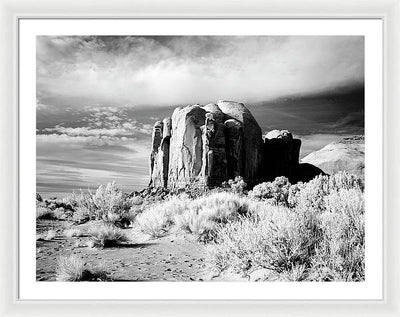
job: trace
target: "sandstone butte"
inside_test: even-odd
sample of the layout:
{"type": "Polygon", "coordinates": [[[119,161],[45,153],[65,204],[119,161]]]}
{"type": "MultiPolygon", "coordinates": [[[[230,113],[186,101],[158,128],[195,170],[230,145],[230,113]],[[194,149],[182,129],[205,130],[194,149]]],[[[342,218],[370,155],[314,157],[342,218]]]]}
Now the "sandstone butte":
{"type": "Polygon", "coordinates": [[[150,181],[149,186],[158,187],[178,188],[194,184],[212,187],[219,186],[225,181],[241,176],[250,187],[265,181],[271,181],[280,176],[287,176],[291,182],[308,181],[319,174],[323,174],[322,170],[310,163],[299,163],[301,140],[293,138],[292,134],[286,130],[273,130],[263,136],[259,125],[249,110],[241,103],[230,101],[220,101],[216,104],[196,105],[176,108],[171,117],[158,121],[154,125],[152,137],[152,149],[150,157],[150,181]]]}

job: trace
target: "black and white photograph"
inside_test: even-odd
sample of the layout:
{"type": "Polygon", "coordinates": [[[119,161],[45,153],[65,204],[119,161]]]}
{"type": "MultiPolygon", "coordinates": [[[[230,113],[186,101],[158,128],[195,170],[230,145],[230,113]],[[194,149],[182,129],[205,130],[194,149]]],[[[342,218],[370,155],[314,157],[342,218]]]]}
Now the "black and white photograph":
{"type": "Polygon", "coordinates": [[[37,35],[36,44],[36,282],[263,282],[364,282],[367,278],[365,260],[365,170],[365,37],[356,35],[37,35]]]}

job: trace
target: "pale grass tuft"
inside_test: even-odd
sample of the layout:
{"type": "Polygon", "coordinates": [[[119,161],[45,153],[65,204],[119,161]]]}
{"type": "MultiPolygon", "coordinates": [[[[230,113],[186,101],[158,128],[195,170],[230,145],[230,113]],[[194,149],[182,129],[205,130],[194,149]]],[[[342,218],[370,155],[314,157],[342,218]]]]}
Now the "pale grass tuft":
{"type": "Polygon", "coordinates": [[[57,236],[57,234],[55,230],[49,230],[45,232],[37,235],[36,238],[36,240],[42,240],[49,241],[53,239],[57,236]]]}
{"type": "Polygon", "coordinates": [[[99,227],[94,227],[90,229],[88,233],[90,236],[93,243],[92,247],[98,247],[102,248],[113,247],[125,242],[129,241],[127,235],[120,229],[110,224],[105,224],[99,227]]]}
{"type": "Polygon", "coordinates": [[[45,207],[37,207],[36,210],[36,219],[39,220],[56,220],[57,218],[57,217],[53,211],[45,207]]]}
{"type": "Polygon", "coordinates": [[[108,279],[108,273],[105,268],[105,263],[97,267],[90,269],[86,267],[84,262],[81,258],[74,254],[66,256],[60,256],[57,261],[56,280],[64,282],[79,281],[104,281],[108,279]]]}
{"type": "Polygon", "coordinates": [[[75,255],[72,254],[68,256],[60,256],[57,261],[57,272],[56,270],[57,277],[57,281],[79,281],[83,279],[84,266],[85,264],[83,260],[75,255]]]}
{"type": "Polygon", "coordinates": [[[174,217],[184,212],[188,207],[192,200],[182,197],[174,197],[160,203],[157,203],[146,210],[141,214],[137,216],[136,220],[142,232],[149,235],[153,238],[161,237],[167,235],[169,231],[174,223],[174,217]]]}
{"type": "Polygon", "coordinates": [[[68,238],[77,237],[82,237],[86,235],[87,234],[84,230],[76,228],[72,228],[64,230],[63,234],[68,238]]]}

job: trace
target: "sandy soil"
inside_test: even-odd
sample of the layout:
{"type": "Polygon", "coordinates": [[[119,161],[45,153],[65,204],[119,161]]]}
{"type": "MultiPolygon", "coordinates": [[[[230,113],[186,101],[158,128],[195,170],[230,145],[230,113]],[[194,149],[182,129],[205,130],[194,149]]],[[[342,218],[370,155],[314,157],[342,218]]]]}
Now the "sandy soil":
{"type": "Polygon", "coordinates": [[[88,236],[67,238],[64,234],[64,230],[68,228],[77,228],[84,229],[85,225],[75,226],[65,221],[58,221],[42,220],[37,222],[37,235],[43,234],[49,230],[55,230],[56,236],[47,241],[42,239],[37,240],[36,275],[38,281],[56,281],[57,256],[66,255],[73,253],[81,257],[88,267],[102,266],[106,268],[112,281],[199,281],[207,273],[205,269],[205,250],[203,245],[194,241],[192,236],[173,235],[153,240],[144,237],[134,228],[125,230],[135,243],[127,243],[115,247],[102,249],[86,247],[88,236]]]}

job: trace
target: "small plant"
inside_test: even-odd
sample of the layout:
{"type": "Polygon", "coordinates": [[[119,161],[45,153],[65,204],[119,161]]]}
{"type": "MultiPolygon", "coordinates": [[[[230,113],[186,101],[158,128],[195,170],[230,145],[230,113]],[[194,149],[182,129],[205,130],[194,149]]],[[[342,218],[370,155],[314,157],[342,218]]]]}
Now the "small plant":
{"type": "Polygon", "coordinates": [[[234,180],[231,179],[226,182],[223,182],[222,187],[231,189],[232,191],[239,194],[243,193],[246,187],[247,187],[247,183],[242,179],[244,178],[240,176],[236,176],[234,180]]]}
{"type": "Polygon", "coordinates": [[[188,207],[191,201],[190,199],[178,196],[175,196],[165,201],[157,203],[153,205],[147,209],[137,216],[136,220],[142,232],[149,235],[153,238],[158,238],[167,235],[174,223],[174,217],[183,213],[188,207]]]}
{"type": "Polygon", "coordinates": [[[115,182],[111,182],[106,186],[100,185],[93,197],[93,201],[96,207],[95,210],[95,219],[100,219],[107,220],[111,222],[117,221],[121,215],[129,210],[131,206],[128,195],[122,192],[117,186],[115,182]]]}
{"type": "Polygon", "coordinates": [[[66,229],[63,234],[68,238],[77,237],[81,237],[86,235],[87,233],[79,229],[75,228],[69,228],[71,229],[66,229]]]}
{"type": "Polygon", "coordinates": [[[49,241],[55,238],[57,234],[55,230],[49,230],[45,232],[37,235],[36,240],[42,240],[49,241]]]}
{"type": "Polygon", "coordinates": [[[66,256],[60,256],[57,261],[56,277],[57,281],[69,282],[72,281],[104,281],[108,279],[107,275],[108,275],[107,271],[101,267],[90,269],[86,268],[83,260],[77,256],[73,254],[66,256]]]}
{"type": "Polygon", "coordinates": [[[163,209],[159,209],[158,205],[150,208],[146,211],[137,217],[137,222],[142,232],[149,235],[153,238],[158,238],[167,235],[173,223],[172,219],[163,209]]]}
{"type": "Polygon", "coordinates": [[[53,211],[45,207],[39,207],[37,208],[36,209],[36,219],[39,220],[56,220],[57,218],[57,217],[53,211]]]}
{"type": "Polygon", "coordinates": [[[289,194],[291,185],[286,177],[278,177],[272,182],[265,182],[255,186],[251,192],[250,190],[249,197],[256,199],[259,199],[267,202],[273,205],[278,205],[289,206],[289,194]]]}
{"type": "Polygon", "coordinates": [[[196,236],[198,241],[206,243],[213,240],[213,231],[215,230],[216,224],[208,218],[207,214],[199,214],[198,210],[192,209],[188,211],[175,218],[176,223],[177,227],[182,229],[185,232],[192,234],[196,236]]]}
{"type": "Polygon", "coordinates": [[[55,217],[59,220],[63,220],[67,218],[66,213],[66,212],[65,208],[61,207],[59,207],[55,209],[54,212],[55,217]]]}
{"type": "MultiPolygon", "coordinates": [[[[130,199],[128,194],[122,192],[117,186],[115,182],[111,182],[104,186],[103,185],[99,186],[95,193],[89,192],[85,193],[81,191],[79,195],[74,193],[72,197],[67,199],[68,203],[74,208],[75,212],[73,213],[72,220],[76,223],[80,224],[92,220],[102,220],[109,223],[118,224],[122,220],[122,222],[126,223],[126,215],[133,213],[133,209],[131,212],[130,210],[135,200],[130,199]]],[[[127,216],[132,219],[131,215],[127,216]]]]}
{"type": "Polygon", "coordinates": [[[74,212],[72,217],[72,221],[77,224],[82,224],[88,222],[90,219],[91,221],[91,212],[89,208],[84,205],[76,207],[75,212],[74,212]]]}
{"type": "Polygon", "coordinates": [[[94,247],[106,248],[110,247],[114,247],[129,240],[125,233],[120,229],[114,226],[110,225],[104,225],[99,228],[93,228],[89,233],[94,247]]]}
{"type": "Polygon", "coordinates": [[[80,281],[84,279],[84,261],[80,258],[75,255],[70,255],[68,256],[60,256],[57,261],[57,268],[56,272],[58,281],[80,281]]]}

